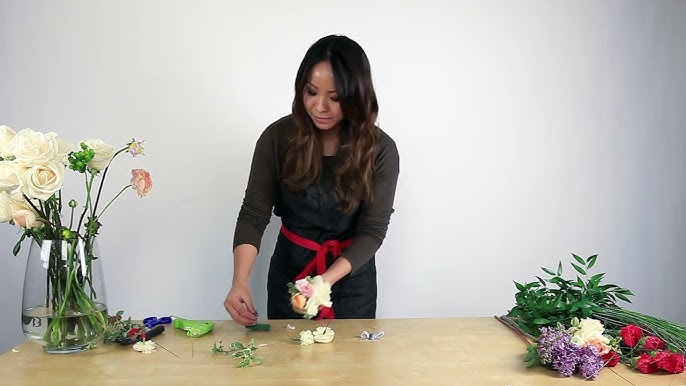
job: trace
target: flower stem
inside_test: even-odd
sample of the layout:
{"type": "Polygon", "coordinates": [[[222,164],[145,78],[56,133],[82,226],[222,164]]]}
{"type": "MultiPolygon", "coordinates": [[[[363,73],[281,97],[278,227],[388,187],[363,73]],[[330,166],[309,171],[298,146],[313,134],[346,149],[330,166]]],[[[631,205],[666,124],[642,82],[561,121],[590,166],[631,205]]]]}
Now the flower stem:
{"type": "Polygon", "coordinates": [[[97,217],[101,217],[105,211],[121,194],[127,189],[133,185],[128,185],[122,188],[118,194],[114,196],[100,213],[97,217]]]}

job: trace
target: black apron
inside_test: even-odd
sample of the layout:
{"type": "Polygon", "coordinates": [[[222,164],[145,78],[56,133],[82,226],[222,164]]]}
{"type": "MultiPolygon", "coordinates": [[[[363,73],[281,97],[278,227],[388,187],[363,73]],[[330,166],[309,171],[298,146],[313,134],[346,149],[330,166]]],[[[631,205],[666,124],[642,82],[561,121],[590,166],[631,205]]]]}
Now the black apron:
{"type": "MultiPolygon", "coordinates": [[[[323,169],[322,178],[298,192],[291,192],[281,187],[274,210],[275,215],[281,217],[282,223],[288,230],[300,236],[321,244],[328,240],[342,241],[354,237],[360,210],[350,214],[343,212],[338,209],[336,200],[331,189],[333,172],[336,157],[323,157],[323,169]]],[[[292,243],[280,232],[271,258],[267,284],[268,296],[268,319],[300,319],[302,315],[295,313],[290,306],[290,298],[287,287],[314,257],[315,252],[292,243]]],[[[352,274],[348,274],[332,286],[331,298],[335,317],[341,319],[375,319],[377,290],[375,259],[373,257],[352,274]]],[[[327,268],[333,263],[335,256],[327,255],[327,268]]]]}

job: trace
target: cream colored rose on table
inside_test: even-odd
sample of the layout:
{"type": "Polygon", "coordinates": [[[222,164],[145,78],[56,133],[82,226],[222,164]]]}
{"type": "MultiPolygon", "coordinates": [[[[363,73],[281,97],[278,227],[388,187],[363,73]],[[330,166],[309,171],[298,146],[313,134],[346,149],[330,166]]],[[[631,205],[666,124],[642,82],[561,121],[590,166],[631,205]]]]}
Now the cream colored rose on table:
{"type": "Polygon", "coordinates": [[[581,348],[590,345],[595,346],[602,355],[607,354],[611,349],[610,345],[610,340],[607,336],[603,335],[605,330],[601,322],[598,320],[590,318],[584,318],[580,320],[576,319],[572,321],[572,328],[575,330],[570,341],[581,348]]]}
{"type": "Polygon", "coordinates": [[[147,340],[145,341],[136,342],[133,346],[133,350],[141,352],[144,354],[149,354],[155,351],[156,347],[156,343],[151,340],[147,340]]]}
{"type": "Polygon", "coordinates": [[[315,343],[314,335],[313,335],[312,331],[309,330],[305,330],[300,332],[300,344],[304,346],[309,345],[315,343]]]}
{"type": "Polygon", "coordinates": [[[330,343],[334,338],[335,334],[334,330],[328,327],[317,327],[313,333],[314,341],[320,343],[330,343]]]}
{"type": "Polygon", "coordinates": [[[104,170],[108,166],[112,159],[115,153],[115,148],[112,146],[99,139],[88,139],[81,142],[94,151],[94,157],[87,165],[94,170],[104,170]]]}

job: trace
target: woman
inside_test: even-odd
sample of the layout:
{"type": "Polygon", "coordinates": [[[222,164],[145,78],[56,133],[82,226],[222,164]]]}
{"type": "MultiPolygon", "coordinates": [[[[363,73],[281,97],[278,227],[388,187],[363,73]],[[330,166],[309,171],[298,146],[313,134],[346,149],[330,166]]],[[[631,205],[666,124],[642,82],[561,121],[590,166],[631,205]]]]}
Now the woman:
{"type": "Polygon", "coordinates": [[[362,48],[348,37],[332,35],[319,40],[309,48],[297,72],[292,114],[273,123],[263,132],[256,145],[244,201],[239,213],[234,236],[234,266],[233,283],[224,303],[226,309],[236,323],[248,326],[256,323],[257,314],[253,304],[249,280],[264,230],[269,222],[272,210],[282,221],[282,226],[271,261],[268,277],[268,319],[293,319],[301,317],[290,308],[287,283],[308,276],[321,275],[324,282],[331,284],[331,297],[335,318],[376,318],[376,270],[374,256],[385,237],[391,214],[399,168],[399,157],[394,141],[376,126],[378,106],[372,82],[369,62],[362,48]]]}

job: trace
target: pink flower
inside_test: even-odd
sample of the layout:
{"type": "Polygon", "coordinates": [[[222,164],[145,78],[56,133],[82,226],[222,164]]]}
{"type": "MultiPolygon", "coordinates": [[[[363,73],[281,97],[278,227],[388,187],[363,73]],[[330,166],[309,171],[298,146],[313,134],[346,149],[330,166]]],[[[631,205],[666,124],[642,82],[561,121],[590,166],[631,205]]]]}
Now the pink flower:
{"type": "Polygon", "coordinates": [[[143,169],[132,169],[131,173],[132,173],[131,183],[132,189],[136,190],[140,198],[144,197],[152,188],[153,183],[149,172],[143,169]]]}
{"type": "Polygon", "coordinates": [[[312,297],[315,291],[315,289],[313,285],[306,279],[302,279],[295,282],[295,288],[303,295],[307,298],[308,298],[312,297]]]}
{"type": "Polygon", "coordinates": [[[145,143],[145,140],[139,141],[135,141],[135,139],[133,139],[128,145],[127,151],[134,157],[138,156],[139,155],[145,155],[144,150],[143,144],[145,143]]]}

